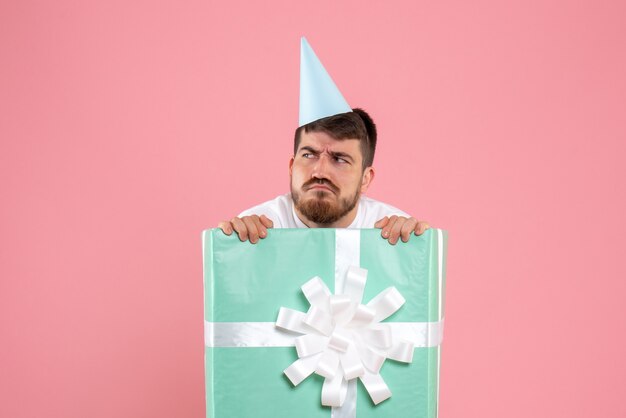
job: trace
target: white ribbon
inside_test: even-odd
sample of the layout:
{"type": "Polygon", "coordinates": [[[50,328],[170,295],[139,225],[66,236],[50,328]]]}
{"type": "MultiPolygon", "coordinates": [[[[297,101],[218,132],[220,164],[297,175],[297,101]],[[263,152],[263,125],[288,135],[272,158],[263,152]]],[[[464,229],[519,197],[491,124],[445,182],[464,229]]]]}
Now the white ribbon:
{"type": "Polygon", "coordinates": [[[283,372],[295,386],[314,372],[325,378],[322,390],[321,403],[326,406],[341,407],[346,397],[348,382],[359,377],[374,403],[378,404],[391,396],[391,392],[379,372],[386,358],[410,364],[413,356],[414,342],[399,336],[411,336],[412,324],[400,326],[404,332],[395,332],[391,324],[381,322],[396,312],[406,301],[395,287],[388,287],[365,305],[361,303],[367,279],[367,270],[352,265],[345,276],[343,292],[332,294],[320,277],[315,277],[306,282],[301,288],[311,306],[306,314],[301,312],[282,307],[279,312],[276,326],[284,330],[300,334],[294,341],[299,359],[283,372]]]}
{"type": "MultiPolygon", "coordinates": [[[[204,331],[206,347],[227,347],[234,348],[257,347],[295,347],[295,340],[300,334],[277,328],[274,322],[213,322],[205,321],[204,331]]],[[[437,322],[394,322],[386,323],[400,339],[411,341],[415,347],[432,347],[440,345],[443,332],[443,321],[437,322]]]]}

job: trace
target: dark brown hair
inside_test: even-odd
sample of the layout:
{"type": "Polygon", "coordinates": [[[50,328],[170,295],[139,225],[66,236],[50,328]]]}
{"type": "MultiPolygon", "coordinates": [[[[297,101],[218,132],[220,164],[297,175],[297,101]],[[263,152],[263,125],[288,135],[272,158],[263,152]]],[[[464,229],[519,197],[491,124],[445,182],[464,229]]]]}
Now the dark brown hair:
{"type": "Polygon", "coordinates": [[[363,158],[363,170],[373,164],[377,138],[377,133],[376,126],[371,117],[362,109],[354,107],[353,112],[344,113],[320,119],[300,127],[295,131],[294,142],[294,156],[298,150],[302,129],[305,132],[323,132],[329,135],[336,140],[353,139],[359,139],[361,151],[363,158]]]}

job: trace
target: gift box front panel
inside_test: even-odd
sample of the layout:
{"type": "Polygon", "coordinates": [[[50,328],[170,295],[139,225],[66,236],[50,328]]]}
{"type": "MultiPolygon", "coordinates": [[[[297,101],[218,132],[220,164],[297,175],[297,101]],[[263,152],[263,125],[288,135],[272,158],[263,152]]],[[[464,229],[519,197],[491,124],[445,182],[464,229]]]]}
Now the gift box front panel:
{"type": "MultiPolygon", "coordinates": [[[[207,321],[224,322],[274,322],[280,307],[284,306],[306,312],[309,306],[299,287],[313,276],[319,276],[334,292],[335,234],[333,229],[270,230],[267,238],[254,245],[222,234],[220,230],[205,231],[205,317],[207,321]]],[[[313,374],[295,388],[281,372],[298,358],[294,347],[242,348],[206,347],[207,416],[216,417],[330,417],[330,408],[319,405],[323,378],[313,374]]],[[[363,300],[367,301],[389,286],[396,286],[408,302],[388,321],[437,321],[439,313],[436,235],[429,231],[419,237],[412,236],[410,241],[392,246],[380,237],[380,230],[360,230],[360,265],[369,271],[363,300]]],[[[415,349],[413,362],[409,365],[387,360],[380,372],[394,395],[378,406],[373,406],[363,386],[358,383],[357,417],[362,418],[388,416],[393,413],[409,417],[436,417],[438,347],[415,349]]]]}

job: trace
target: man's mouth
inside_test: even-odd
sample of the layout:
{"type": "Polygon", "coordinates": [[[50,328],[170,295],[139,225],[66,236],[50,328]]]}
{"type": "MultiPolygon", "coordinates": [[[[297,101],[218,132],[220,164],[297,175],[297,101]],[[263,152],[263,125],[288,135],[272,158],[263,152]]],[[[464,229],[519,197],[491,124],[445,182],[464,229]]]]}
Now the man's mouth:
{"type": "Polygon", "coordinates": [[[336,189],[331,186],[330,185],[325,183],[316,182],[314,183],[309,185],[304,189],[306,190],[321,191],[319,190],[328,191],[336,194],[336,189]]]}
{"type": "Polygon", "coordinates": [[[309,190],[322,190],[333,191],[330,188],[324,185],[314,185],[309,188],[309,190]]]}

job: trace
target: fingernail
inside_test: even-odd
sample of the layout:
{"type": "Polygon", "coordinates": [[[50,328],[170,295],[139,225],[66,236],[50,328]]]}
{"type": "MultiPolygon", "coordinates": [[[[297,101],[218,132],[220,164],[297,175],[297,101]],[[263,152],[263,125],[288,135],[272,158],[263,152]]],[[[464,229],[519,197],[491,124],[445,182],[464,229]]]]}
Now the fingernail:
{"type": "Polygon", "coordinates": [[[383,231],[383,235],[384,237],[388,237],[389,236],[389,232],[385,231],[383,231]]]}

